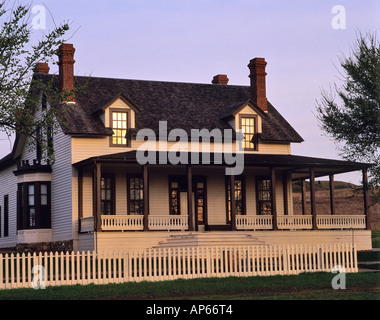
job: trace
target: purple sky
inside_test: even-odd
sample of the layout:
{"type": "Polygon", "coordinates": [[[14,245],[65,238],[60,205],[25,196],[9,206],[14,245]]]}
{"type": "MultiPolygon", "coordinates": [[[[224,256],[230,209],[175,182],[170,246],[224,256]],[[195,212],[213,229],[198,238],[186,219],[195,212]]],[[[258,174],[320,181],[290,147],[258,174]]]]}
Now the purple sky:
{"type": "MultiPolygon", "coordinates": [[[[75,59],[75,74],[80,75],[151,80],[210,83],[214,75],[221,73],[227,74],[231,84],[249,85],[248,61],[255,57],[264,57],[267,62],[267,98],[301,135],[306,142],[292,145],[292,154],[339,159],[334,143],[324,136],[315,117],[316,101],[320,99],[321,88],[328,89],[331,83],[338,81],[339,53],[348,54],[356,38],[356,31],[380,31],[380,0],[352,1],[285,1],[221,0],[117,0],[113,1],[81,0],[45,0],[40,2],[34,1],[34,5],[45,4],[52,14],[56,23],[68,20],[72,22],[69,42],[76,48],[75,59]],[[342,5],[346,12],[346,29],[333,29],[331,22],[335,15],[331,12],[334,5],[342,5]]],[[[360,173],[337,175],[336,180],[356,182],[360,181],[360,173]]],[[[10,152],[9,141],[0,140],[0,158],[10,152]]],[[[55,26],[49,14],[46,20],[47,31],[55,26]]],[[[51,72],[57,72],[57,66],[51,66],[51,72]]],[[[41,34],[41,30],[35,30],[36,37],[41,34]]]]}

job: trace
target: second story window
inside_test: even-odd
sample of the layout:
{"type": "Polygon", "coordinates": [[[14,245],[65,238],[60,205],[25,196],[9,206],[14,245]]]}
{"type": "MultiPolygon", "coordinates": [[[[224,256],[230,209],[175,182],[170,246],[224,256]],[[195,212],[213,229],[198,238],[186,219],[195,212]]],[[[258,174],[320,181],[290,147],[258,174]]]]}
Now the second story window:
{"type": "Polygon", "coordinates": [[[116,111],[111,111],[111,124],[113,131],[114,132],[112,137],[111,144],[113,146],[127,146],[127,136],[126,138],[128,127],[129,119],[129,114],[127,111],[123,111],[115,110],[116,111]]]}
{"type": "Polygon", "coordinates": [[[257,150],[257,143],[255,142],[256,126],[256,117],[248,115],[242,115],[240,118],[240,127],[244,135],[243,146],[245,150],[257,150]]]}

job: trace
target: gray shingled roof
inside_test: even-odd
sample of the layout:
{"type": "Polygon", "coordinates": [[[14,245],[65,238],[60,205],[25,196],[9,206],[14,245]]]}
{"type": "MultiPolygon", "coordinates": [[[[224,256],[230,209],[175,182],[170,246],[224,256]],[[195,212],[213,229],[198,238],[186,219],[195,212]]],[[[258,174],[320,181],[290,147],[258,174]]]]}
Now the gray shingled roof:
{"type": "MultiPolygon", "coordinates": [[[[66,134],[75,135],[103,135],[112,134],[112,130],[105,128],[99,117],[98,111],[108,102],[117,95],[123,93],[141,111],[136,114],[136,129],[149,128],[158,134],[159,121],[167,121],[168,132],[173,129],[180,128],[184,130],[189,134],[191,129],[231,129],[230,124],[222,117],[234,106],[248,100],[250,96],[250,86],[220,85],[138,80],[75,76],[75,86],[81,86],[87,83],[87,88],[84,94],[76,98],[76,104],[68,104],[69,114],[67,121],[68,125],[64,130],[66,134]]],[[[267,141],[300,142],[304,140],[269,102],[268,111],[262,122],[263,130],[260,139],[267,141]]],[[[54,75],[40,75],[50,77],[54,75]]]]}

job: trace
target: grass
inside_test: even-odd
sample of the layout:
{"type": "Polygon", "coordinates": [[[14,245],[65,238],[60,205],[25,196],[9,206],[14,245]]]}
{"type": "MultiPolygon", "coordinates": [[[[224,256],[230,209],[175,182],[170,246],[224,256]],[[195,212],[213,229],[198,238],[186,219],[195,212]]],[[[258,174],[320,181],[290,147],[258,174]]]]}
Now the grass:
{"type": "Polygon", "coordinates": [[[380,248],[380,231],[378,230],[376,231],[372,231],[372,247],[375,248],[380,248]]]}
{"type": "Polygon", "coordinates": [[[134,300],[151,300],[187,300],[191,299],[214,300],[293,300],[380,300],[380,278],[378,273],[367,273],[346,274],[346,290],[333,290],[331,283],[336,274],[328,273],[306,273],[298,275],[261,277],[239,277],[180,280],[156,282],[148,282],[99,285],[48,287],[44,290],[24,289],[0,290],[0,300],[24,299],[31,300],[134,300]]]}

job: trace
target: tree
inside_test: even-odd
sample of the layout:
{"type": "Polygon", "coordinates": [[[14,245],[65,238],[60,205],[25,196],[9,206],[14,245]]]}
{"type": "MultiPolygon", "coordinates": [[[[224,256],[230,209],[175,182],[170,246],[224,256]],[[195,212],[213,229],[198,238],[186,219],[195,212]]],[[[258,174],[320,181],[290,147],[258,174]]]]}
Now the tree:
{"type": "Polygon", "coordinates": [[[45,158],[50,162],[54,162],[54,155],[48,142],[49,139],[43,138],[48,132],[53,135],[57,127],[57,117],[62,117],[61,106],[67,96],[72,96],[74,92],[58,92],[52,81],[46,81],[33,75],[33,70],[38,62],[56,62],[52,59],[57,55],[58,46],[64,42],[63,37],[69,29],[69,23],[63,23],[46,34],[36,43],[32,44],[32,27],[31,23],[32,9],[31,5],[19,5],[7,9],[7,1],[1,1],[0,6],[0,130],[9,137],[15,134],[29,137],[29,148],[33,148],[38,144],[45,158]],[[39,117],[35,117],[35,108],[41,101],[41,92],[43,92],[49,106],[39,117]]]}
{"type": "Polygon", "coordinates": [[[375,34],[369,33],[365,35],[359,33],[350,57],[340,56],[340,64],[343,69],[341,74],[343,85],[334,84],[334,92],[322,91],[322,98],[317,107],[317,117],[321,125],[322,130],[334,139],[343,158],[352,161],[373,163],[375,165],[369,169],[371,186],[380,185],[380,44],[375,34]]]}

